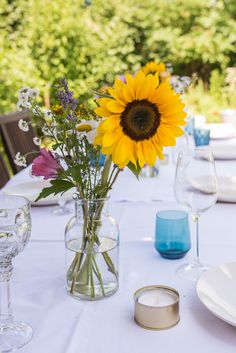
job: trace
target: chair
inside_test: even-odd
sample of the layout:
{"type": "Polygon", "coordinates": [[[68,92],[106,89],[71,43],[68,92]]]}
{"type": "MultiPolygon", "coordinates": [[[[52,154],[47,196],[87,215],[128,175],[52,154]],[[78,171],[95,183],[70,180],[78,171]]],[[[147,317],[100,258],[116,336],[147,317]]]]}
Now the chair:
{"type": "Polygon", "coordinates": [[[0,156],[0,189],[5,185],[10,178],[8,171],[8,170],[4,161],[1,155],[0,156]]]}
{"type": "MultiPolygon", "coordinates": [[[[28,132],[24,132],[19,129],[18,124],[19,120],[23,119],[27,121],[31,120],[31,116],[29,112],[25,111],[20,112],[12,113],[0,116],[0,132],[5,150],[9,160],[12,170],[15,175],[17,173],[24,168],[19,166],[14,163],[14,159],[17,152],[19,152],[23,155],[30,152],[34,150],[39,150],[39,147],[34,144],[33,139],[36,135],[35,131],[30,124],[28,132]]],[[[34,154],[29,154],[26,159],[28,165],[32,162],[35,156],[34,154]]]]}

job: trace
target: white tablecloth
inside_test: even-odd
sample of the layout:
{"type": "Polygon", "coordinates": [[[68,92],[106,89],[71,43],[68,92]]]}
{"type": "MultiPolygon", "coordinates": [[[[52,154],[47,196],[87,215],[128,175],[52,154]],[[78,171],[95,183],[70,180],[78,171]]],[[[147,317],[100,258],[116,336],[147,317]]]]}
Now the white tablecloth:
{"type": "MultiPolygon", "coordinates": [[[[202,352],[213,353],[236,353],[236,329],[217,318],[202,305],[196,294],[195,283],[178,278],[175,272],[179,265],[191,259],[192,255],[190,251],[183,260],[165,260],[158,255],[153,245],[156,212],[162,209],[180,208],[174,200],[173,187],[174,168],[170,160],[169,165],[162,165],[158,178],[136,181],[134,176],[126,172],[119,179],[111,197],[110,212],[118,221],[120,228],[120,290],[110,298],[95,302],[87,302],[75,300],[66,293],[65,284],[64,231],[66,223],[71,216],[56,216],[51,213],[52,207],[32,207],[33,226],[31,240],[23,252],[14,261],[14,273],[12,281],[12,299],[16,319],[24,320],[30,323],[34,330],[34,336],[31,342],[21,349],[22,353],[141,353],[149,352],[170,353],[197,353],[202,352]],[[133,292],[139,288],[150,284],[162,284],[172,286],[180,292],[180,309],[181,321],[176,327],[163,331],[150,331],[142,329],[133,322],[133,292]]],[[[201,259],[209,264],[216,265],[236,260],[236,205],[218,203],[202,217],[200,223],[200,241],[201,259]]],[[[231,174],[236,175],[236,162],[217,162],[218,175],[231,174]]],[[[27,169],[13,178],[9,183],[16,183],[28,178],[27,169]]]]}

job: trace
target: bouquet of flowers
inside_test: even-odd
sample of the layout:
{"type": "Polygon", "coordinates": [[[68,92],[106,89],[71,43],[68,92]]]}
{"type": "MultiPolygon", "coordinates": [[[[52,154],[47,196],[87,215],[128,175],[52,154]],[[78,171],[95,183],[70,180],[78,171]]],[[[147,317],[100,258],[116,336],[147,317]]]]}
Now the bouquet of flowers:
{"type": "MultiPolygon", "coordinates": [[[[118,245],[117,225],[109,217],[104,222],[103,211],[108,195],[120,173],[127,167],[138,177],[142,167],[146,164],[151,166],[155,164],[157,158],[163,159],[163,146],[174,146],[177,137],[182,135],[186,115],[180,94],[175,93],[168,81],[161,79],[160,72],[150,73],[141,70],[134,75],[126,74],[125,80],[115,79],[114,86],[107,89],[107,93],[95,100],[97,107],[93,110],[86,110],[69,88],[66,80],[61,80],[56,88],[57,105],[52,106],[50,110],[43,110],[37,103],[37,91],[27,88],[21,89],[19,93],[18,109],[30,109],[34,116],[33,121],[39,131],[41,136],[50,139],[52,148],[48,150],[44,148],[40,150],[40,155],[35,158],[32,167],[32,174],[50,180],[51,186],[43,189],[38,198],[44,198],[51,194],[60,194],[71,188],[76,188],[76,215],[69,223],[66,231],[68,248],[73,256],[69,256],[67,274],[68,289],[72,295],[92,299],[96,299],[112,294],[118,287],[118,277],[117,258],[113,259],[114,239],[118,245]],[[112,246],[108,246],[113,238],[112,246]],[[101,160],[105,155],[105,162],[101,160]]],[[[24,165],[24,156],[18,154],[15,161],[24,165]]],[[[19,126],[27,132],[27,123],[22,120],[19,126]]]]}

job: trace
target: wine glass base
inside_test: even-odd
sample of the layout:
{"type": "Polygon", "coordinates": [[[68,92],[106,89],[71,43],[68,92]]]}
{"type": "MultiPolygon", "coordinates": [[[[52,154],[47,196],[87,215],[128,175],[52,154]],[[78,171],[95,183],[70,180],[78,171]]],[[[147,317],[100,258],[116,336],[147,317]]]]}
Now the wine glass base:
{"type": "Polygon", "coordinates": [[[66,207],[60,208],[59,206],[57,209],[56,207],[53,211],[52,209],[52,214],[55,215],[59,215],[57,216],[64,215],[68,215],[74,212],[70,209],[66,207]]]}
{"type": "Polygon", "coordinates": [[[1,352],[10,352],[19,348],[20,348],[26,344],[31,340],[33,335],[33,331],[31,327],[27,324],[22,322],[10,322],[6,324],[0,324],[0,342],[1,352]]]}
{"type": "Polygon", "coordinates": [[[202,274],[203,273],[211,268],[209,266],[199,263],[195,262],[197,263],[185,264],[181,265],[177,270],[177,275],[182,278],[193,281],[197,281],[202,274]]]}

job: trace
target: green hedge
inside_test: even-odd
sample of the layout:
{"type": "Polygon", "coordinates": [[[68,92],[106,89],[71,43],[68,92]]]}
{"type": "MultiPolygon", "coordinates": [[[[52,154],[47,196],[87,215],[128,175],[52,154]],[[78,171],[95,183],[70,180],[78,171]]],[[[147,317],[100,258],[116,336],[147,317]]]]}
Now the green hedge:
{"type": "Polygon", "coordinates": [[[180,74],[190,74],[197,71],[201,77],[206,88],[209,82],[212,70],[217,70],[220,76],[224,78],[225,69],[233,65],[235,61],[234,51],[236,27],[234,19],[236,14],[235,0],[109,0],[93,0],[91,6],[85,6],[84,1],[72,0],[0,0],[0,113],[14,110],[18,88],[26,85],[39,87],[47,98],[48,92],[48,87],[60,77],[67,77],[76,91],[80,94],[85,94],[89,88],[97,89],[100,84],[112,82],[114,76],[127,71],[136,71],[149,60],[154,59],[172,63],[176,72],[180,74]]]}

